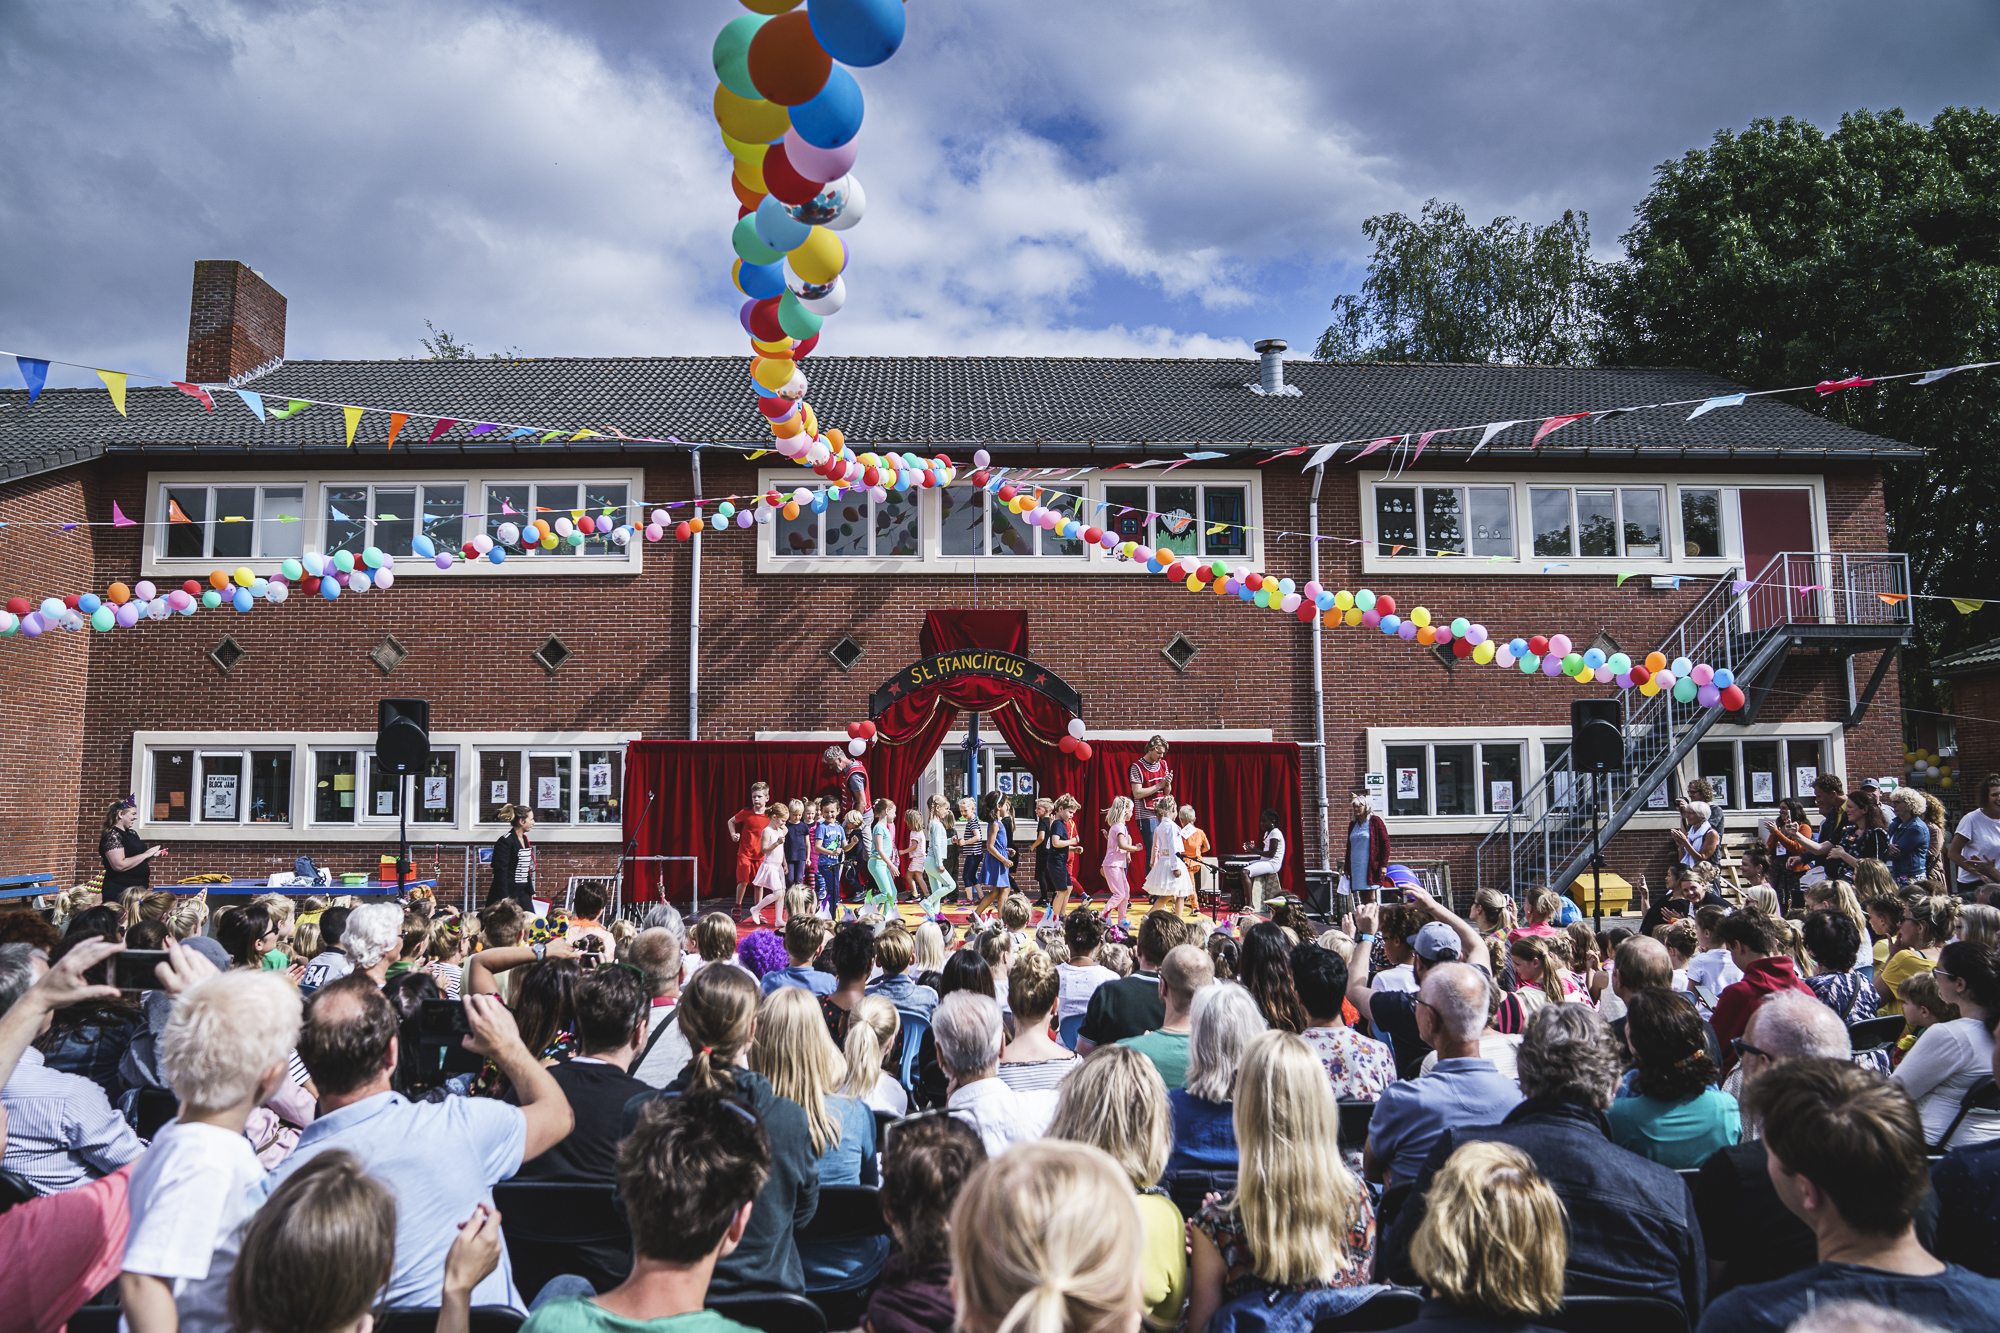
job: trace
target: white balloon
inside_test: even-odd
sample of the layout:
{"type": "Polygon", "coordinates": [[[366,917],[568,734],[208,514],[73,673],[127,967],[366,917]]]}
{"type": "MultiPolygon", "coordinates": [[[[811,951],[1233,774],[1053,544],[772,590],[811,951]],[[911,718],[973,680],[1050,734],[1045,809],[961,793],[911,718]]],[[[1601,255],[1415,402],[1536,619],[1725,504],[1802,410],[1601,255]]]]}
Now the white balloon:
{"type": "Polygon", "coordinates": [[[513,546],[518,544],[520,535],[520,529],[518,525],[512,522],[503,522],[496,530],[496,537],[500,544],[507,546],[513,546]]]}
{"type": "Polygon", "coordinates": [[[373,582],[376,587],[386,590],[394,585],[395,577],[392,571],[386,568],[376,570],[373,576],[373,582]]]}
{"type": "Polygon", "coordinates": [[[793,501],[802,507],[807,506],[811,503],[812,497],[811,491],[805,487],[799,487],[793,493],[792,497],[793,501]]]}
{"type": "Polygon", "coordinates": [[[570,520],[566,517],[559,517],[554,523],[553,528],[555,535],[561,538],[567,538],[574,529],[570,520]]]}
{"type": "Polygon", "coordinates": [[[830,289],[825,295],[807,299],[801,299],[799,303],[807,310],[821,316],[830,316],[837,313],[843,306],[847,294],[843,276],[836,275],[830,289]]]}
{"type": "Polygon", "coordinates": [[[662,508],[657,508],[652,511],[650,517],[653,525],[665,527],[671,525],[671,519],[666,510],[662,508]]]}
{"type": "MultiPolygon", "coordinates": [[[[288,583],[272,582],[267,593],[267,600],[274,604],[283,604],[290,596],[288,583]]],[[[164,603],[155,603],[155,610],[164,605],[164,603]]],[[[156,615],[152,618],[164,619],[164,615],[156,615]]]]}
{"type": "Polygon", "coordinates": [[[1080,740],[1085,736],[1087,728],[1082,719],[1072,718],[1067,725],[1067,733],[1072,737],[1080,740]]]}
{"type": "Polygon", "coordinates": [[[773,520],[774,510],[760,506],[756,511],[755,517],[757,522],[761,524],[770,524],[773,520]]]}
{"type": "Polygon", "coordinates": [[[842,231],[852,228],[862,220],[866,207],[865,193],[859,180],[851,172],[840,181],[830,185],[828,189],[843,189],[847,196],[847,201],[839,215],[826,224],[829,230],[842,231]]]}
{"type": "Polygon", "coordinates": [[[857,738],[849,741],[847,747],[849,754],[858,757],[866,752],[867,744],[864,740],[857,738]]]}

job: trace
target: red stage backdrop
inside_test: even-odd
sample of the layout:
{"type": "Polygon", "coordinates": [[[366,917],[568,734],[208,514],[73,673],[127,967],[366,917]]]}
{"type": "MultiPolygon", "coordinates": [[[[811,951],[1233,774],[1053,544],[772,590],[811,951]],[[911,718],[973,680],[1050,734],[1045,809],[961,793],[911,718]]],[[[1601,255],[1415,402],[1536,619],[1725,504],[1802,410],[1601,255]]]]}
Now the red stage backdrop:
{"type": "MultiPolygon", "coordinates": [[[[770,783],[774,800],[834,794],[837,782],[821,761],[827,742],[636,741],[628,744],[625,771],[625,811],[644,812],[651,794],[651,814],[624,830],[634,855],[692,855],[700,857],[703,899],[733,898],[737,846],[728,836],[726,820],[748,804],[750,784],[760,780],[770,783]]],[[[627,866],[627,900],[659,900],[657,886],[662,875],[675,904],[685,904],[689,866],[641,863],[627,866]]]]}

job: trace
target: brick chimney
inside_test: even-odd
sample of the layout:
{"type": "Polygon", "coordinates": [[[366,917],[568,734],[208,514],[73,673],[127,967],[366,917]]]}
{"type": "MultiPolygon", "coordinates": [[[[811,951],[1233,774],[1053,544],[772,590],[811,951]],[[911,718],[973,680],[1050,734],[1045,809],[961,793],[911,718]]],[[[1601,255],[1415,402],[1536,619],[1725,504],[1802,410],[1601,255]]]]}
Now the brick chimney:
{"type": "Polygon", "coordinates": [[[226,383],[277,363],[284,358],[287,300],[252,269],[237,261],[209,260],[196,262],[194,269],[186,375],[191,383],[226,383]]]}

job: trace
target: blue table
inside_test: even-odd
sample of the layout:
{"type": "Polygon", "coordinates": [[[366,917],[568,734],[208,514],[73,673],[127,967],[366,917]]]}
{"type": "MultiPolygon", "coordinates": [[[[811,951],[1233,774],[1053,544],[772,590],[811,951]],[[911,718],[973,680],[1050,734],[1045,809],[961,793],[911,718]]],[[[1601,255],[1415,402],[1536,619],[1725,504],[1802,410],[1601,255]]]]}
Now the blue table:
{"type": "Polygon", "coordinates": [[[0,877],[0,900],[30,898],[59,891],[54,876],[47,873],[39,873],[0,877]]]}
{"type": "MultiPolygon", "coordinates": [[[[180,895],[192,895],[206,890],[213,895],[233,896],[244,895],[256,896],[266,893],[275,893],[287,896],[308,896],[313,894],[371,896],[397,893],[396,881],[370,881],[356,885],[294,884],[271,886],[266,879],[242,878],[219,883],[186,885],[180,884],[152,885],[156,889],[165,889],[180,895]]],[[[436,887],[437,879],[410,878],[403,882],[403,891],[419,887],[436,887]]]]}

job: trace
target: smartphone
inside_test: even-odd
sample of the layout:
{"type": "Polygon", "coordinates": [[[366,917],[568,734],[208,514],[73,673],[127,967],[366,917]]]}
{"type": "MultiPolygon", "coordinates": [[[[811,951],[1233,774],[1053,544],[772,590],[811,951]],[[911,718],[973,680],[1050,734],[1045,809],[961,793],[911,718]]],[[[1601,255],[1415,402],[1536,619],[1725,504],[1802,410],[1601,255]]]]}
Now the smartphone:
{"type": "Polygon", "coordinates": [[[112,984],[123,990],[140,991],[161,989],[155,969],[167,960],[168,954],[163,950],[137,950],[129,949],[114,956],[112,984]]]}
{"type": "Polygon", "coordinates": [[[426,1045],[457,1045],[460,1039],[471,1033],[463,1002],[449,999],[428,999],[423,1001],[419,1013],[419,1037],[426,1045]]]}

